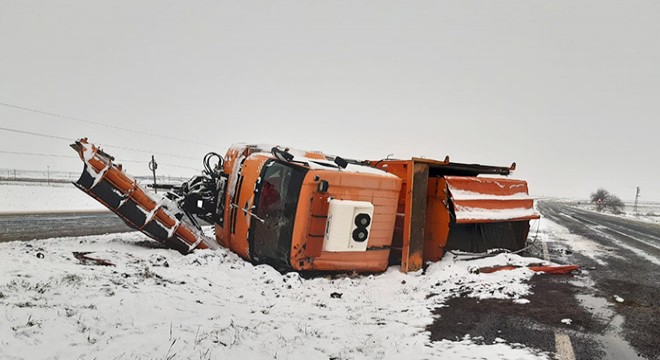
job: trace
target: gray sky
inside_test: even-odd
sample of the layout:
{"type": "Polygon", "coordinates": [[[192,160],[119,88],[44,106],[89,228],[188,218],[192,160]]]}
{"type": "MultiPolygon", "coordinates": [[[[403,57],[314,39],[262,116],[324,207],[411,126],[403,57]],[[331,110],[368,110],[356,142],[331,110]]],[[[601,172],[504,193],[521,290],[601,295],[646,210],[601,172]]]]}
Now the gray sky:
{"type": "MultiPolygon", "coordinates": [[[[642,188],[642,199],[660,201],[660,158],[656,138],[660,132],[660,1],[251,1],[0,1],[0,102],[135,130],[130,132],[0,106],[0,127],[73,139],[87,135],[120,159],[147,160],[150,154],[116,148],[120,146],[189,157],[155,156],[162,163],[199,168],[203,155],[212,149],[222,154],[233,142],[266,142],[324,151],[348,157],[379,159],[392,152],[397,157],[423,156],[496,165],[519,164],[514,177],[528,179],[533,195],[585,197],[601,186],[625,199],[633,199],[636,185],[642,188]],[[207,146],[144,135],[144,131],[214,145],[207,146]]],[[[80,170],[82,163],[74,158],[15,155],[4,151],[75,155],[63,140],[0,131],[0,168],[80,170]]],[[[192,176],[195,171],[161,165],[162,172],[192,176]]],[[[128,173],[146,174],[146,164],[127,164],[128,173]]]]}

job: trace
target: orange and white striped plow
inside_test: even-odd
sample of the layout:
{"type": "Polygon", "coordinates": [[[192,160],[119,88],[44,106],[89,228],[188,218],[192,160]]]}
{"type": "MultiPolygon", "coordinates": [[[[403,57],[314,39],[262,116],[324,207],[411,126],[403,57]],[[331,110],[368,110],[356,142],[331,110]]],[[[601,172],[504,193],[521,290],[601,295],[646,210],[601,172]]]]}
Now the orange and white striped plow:
{"type": "Polygon", "coordinates": [[[85,166],[81,175],[74,185],[104,205],[120,217],[130,226],[142,232],[148,236],[184,254],[188,253],[194,249],[217,248],[218,246],[214,239],[206,236],[192,224],[185,221],[185,215],[175,203],[166,198],[157,201],[133,179],[122,170],[121,164],[113,164],[114,158],[83,138],[70,145],[77,151],[85,166]]]}
{"type": "Polygon", "coordinates": [[[534,209],[534,201],[529,195],[526,181],[513,179],[501,178],[446,176],[445,178],[454,210],[455,219],[457,224],[470,223],[481,223],[511,221],[522,221],[540,218],[540,214],[534,209]]]}

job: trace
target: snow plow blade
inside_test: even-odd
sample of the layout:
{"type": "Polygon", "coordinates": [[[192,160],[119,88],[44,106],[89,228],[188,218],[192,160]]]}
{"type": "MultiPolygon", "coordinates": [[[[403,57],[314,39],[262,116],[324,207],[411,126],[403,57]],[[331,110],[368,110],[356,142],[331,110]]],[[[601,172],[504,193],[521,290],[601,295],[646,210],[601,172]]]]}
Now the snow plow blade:
{"type": "Polygon", "coordinates": [[[183,254],[188,253],[196,248],[217,248],[214,240],[204,235],[201,230],[183,220],[185,215],[177,205],[168,199],[155,200],[132,178],[123,171],[121,165],[113,164],[114,158],[83,138],[75,142],[71,147],[78,152],[85,165],[80,178],[73,184],[115,213],[131,227],[140,231],[150,237],[183,254]]]}
{"type": "MultiPolygon", "coordinates": [[[[547,274],[564,275],[570,274],[574,272],[579,270],[579,266],[575,265],[559,265],[555,266],[549,265],[538,265],[534,266],[530,264],[527,268],[535,272],[542,272],[547,274]]],[[[521,266],[509,265],[502,265],[504,266],[484,267],[478,269],[478,273],[482,273],[487,274],[496,272],[501,271],[514,270],[522,267],[521,266]]]]}
{"type": "Polygon", "coordinates": [[[494,178],[446,176],[445,178],[454,208],[455,219],[457,224],[508,221],[520,221],[538,219],[539,215],[533,207],[533,200],[528,194],[527,182],[521,180],[494,178]]]}
{"type": "Polygon", "coordinates": [[[529,229],[529,220],[541,218],[534,208],[533,200],[528,194],[527,182],[521,180],[501,178],[445,176],[448,191],[451,216],[450,229],[446,245],[446,250],[459,250],[479,253],[495,248],[502,248],[512,250],[522,249],[525,245],[529,229]]]}
{"type": "Polygon", "coordinates": [[[439,261],[447,250],[458,250],[479,253],[496,248],[519,250],[524,248],[529,230],[529,220],[541,217],[533,208],[533,200],[528,194],[527,182],[520,180],[504,178],[478,177],[483,174],[508,176],[515,168],[515,163],[508,167],[502,167],[450,162],[448,157],[443,161],[421,158],[413,158],[409,160],[386,160],[370,161],[371,165],[396,175],[404,181],[399,199],[398,214],[390,260],[395,263],[400,258],[401,268],[404,272],[420,270],[424,261],[439,261]]]}

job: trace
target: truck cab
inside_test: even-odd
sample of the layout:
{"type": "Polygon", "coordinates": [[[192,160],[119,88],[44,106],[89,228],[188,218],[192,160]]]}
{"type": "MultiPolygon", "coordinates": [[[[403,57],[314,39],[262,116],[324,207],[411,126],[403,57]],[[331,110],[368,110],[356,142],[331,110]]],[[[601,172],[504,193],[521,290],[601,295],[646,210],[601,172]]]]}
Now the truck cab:
{"type": "Polygon", "coordinates": [[[255,262],[269,264],[278,269],[339,271],[359,269],[370,272],[384,271],[387,267],[396,217],[397,206],[402,180],[388,172],[360,164],[348,163],[343,167],[329,160],[330,156],[315,152],[304,152],[267,145],[238,145],[230,148],[225,158],[224,170],[229,176],[223,201],[222,221],[216,223],[216,238],[218,243],[255,262]]]}

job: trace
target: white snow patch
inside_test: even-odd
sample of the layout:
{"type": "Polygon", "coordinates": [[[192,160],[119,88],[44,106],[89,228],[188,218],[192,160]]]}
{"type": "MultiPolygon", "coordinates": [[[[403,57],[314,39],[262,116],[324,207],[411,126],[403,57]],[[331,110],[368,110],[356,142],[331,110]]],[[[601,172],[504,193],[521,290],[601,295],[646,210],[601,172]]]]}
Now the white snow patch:
{"type": "Polygon", "coordinates": [[[614,299],[619,303],[623,303],[624,301],[625,300],[621,297],[617,295],[614,295],[614,299]]]}
{"type": "Polygon", "coordinates": [[[568,325],[571,325],[572,323],[572,319],[569,318],[565,318],[561,320],[561,323],[568,325]]]}
{"type": "Polygon", "coordinates": [[[296,273],[281,274],[268,265],[251,265],[227,250],[198,250],[185,257],[173,250],[146,247],[153,243],[137,233],[0,243],[0,319],[0,359],[137,359],[141,358],[194,359],[242,358],[247,359],[299,359],[322,358],[366,359],[437,358],[466,359],[545,359],[549,357],[515,344],[497,343],[478,346],[467,337],[458,342],[446,341],[431,342],[426,328],[433,320],[432,310],[458,294],[479,298],[521,299],[531,291],[527,282],[534,274],[526,268],[481,275],[470,272],[471,268],[508,264],[525,265],[539,260],[504,254],[468,262],[455,261],[450,257],[429,266],[426,273],[402,274],[398,267],[391,267],[383,274],[357,277],[343,276],[303,279],[296,273]],[[81,265],[72,255],[72,251],[93,251],[89,256],[107,260],[117,265],[108,267],[81,265]],[[330,293],[341,293],[341,298],[331,298],[330,293]]]}
{"type": "Polygon", "coordinates": [[[522,208],[500,209],[486,209],[462,206],[456,206],[455,209],[456,218],[462,220],[503,220],[523,218],[533,217],[538,215],[538,212],[532,208],[522,208]]]}
{"type": "Polygon", "coordinates": [[[608,264],[602,259],[610,257],[617,256],[614,248],[604,246],[596,242],[585,237],[573,234],[566,228],[546,218],[544,218],[536,221],[540,221],[539,228],[539,234],[544,242],[562,242],[569,246],[573,252],[577,252],[592,259],[601,266],[605,266],[608,264]]]}
{"type": "MultiPolygon", "coordinates": [[[[307,158],[308,151],[272,144],[256,144],[255,147],[256,151],[249,156],[260,155],[272,158],[275,158],[270,151],[274,147],[278,147],[283,150],[288,148],[287,152],[294,156],[293,161],[306,163],[310,169],[334,171],[342,171],[355,173],[370,174],[391,177],[395,177],[397,176],[380,169],[366,165],[355,164],[349,163],[346,168],[339,168],[338,165],[333,162],[326,159],[307,158]]],[[[241,152],[247,145],[243,143],[233,144],[230,149],[241,152]]],[[[334,155],[325,154],[321,152],[317,153],[324,156],[334,157],[334,155]]]]}
{"type": "Polygon", "coordinates": [[[645,203],[643,202],[638,204],[638,208],[636,212],[633,203],[625,203],[626,207],[622,209],[622,213],[618,214],[614,214],[609,212],[605,212],[597,211],[596,206],[588,201],[580,202],[575,200],[565,202],[571,206],[586,211],[608,216],[615,217],[633,219],[639,221],[654,223],[660,223],[660,203],[651,203],[653,202],[645,203]]]}
{"type": "Polygon", "coordinates": [[[450,186],[451,195],[453,199],[458,200],[504,200],[527,200],[532,199],[525,191],[524,187],[520,192],[508,195],[492,194],[488,194],[458,189],[450,186]]]}

